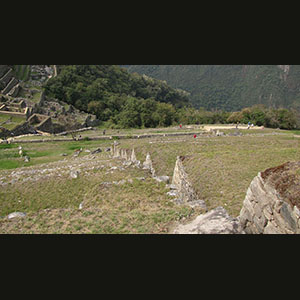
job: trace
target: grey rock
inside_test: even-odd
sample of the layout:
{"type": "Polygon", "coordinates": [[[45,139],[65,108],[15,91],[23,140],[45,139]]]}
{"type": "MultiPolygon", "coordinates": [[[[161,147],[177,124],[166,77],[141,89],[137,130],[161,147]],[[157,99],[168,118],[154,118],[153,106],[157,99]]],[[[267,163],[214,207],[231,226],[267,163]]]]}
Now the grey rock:
{"type": "Polygon", "coordinates": [[[138,168],[142,167],[141,166],[141,162],[138,160],[137,159],[134,163],[134,166],[138,168]]]}
{"type": "Polygon", "coordinates": [[[79,177],[80,171],[78,170],[71,170],[70,175],[71,178],[75,179],[79,177]]]}
{"type": "Polygon", "coordinates": [[[264,229],[264,234],[279,234],[279,232],[277,228],[274,223],[274,222],[269,221],[264,229]]]}
{"type": "Polygon", "coordinates": [[[125,161],[121,163],[123,164],[121,165],[125,165],[124,166],[128,167],[134,164],[130,161],[125,161]]]}
{"type": "Polygon", "coordinates": [[[166,187],[172,190],[176,190],[177,188],[177,186],[173,184],[167,184],[166,187]]]}
{"type": "MultiPolygon", "coordinates": [[[[272,169],[268,169],[267,175],[266,177],[266,172],[260,173],[253,179],[247,191],[239,217],[241,227],[247,234],[291,234],[300,233],[300,228],[298,220],[299,216],[297,207],[293,206],[282,198],[277,190],[275,185],[269,180],[270,176],[278,176],[276,172],[278,167],[272,169]]],[[[279,167],[283,173],[284,168],[288,168],[293,167],[293,163],[287,163],[279,167]]],[[[275,179],[280,181],[280,176],[275,179]]]]}
{"type": "Polygon", "coordinates": [[[167,191],[167,195],[171,196],[172,197],[177,197],[178,196],[178,192],[176,190],[172,190],[168,192],[167,191]]]}
{"type": "Polygon", "coordinates": [[[222,207],[218,207],[204,214],[199,215],[197,218],[190,223],[185,225],[180,224],[180,225],[176,227],[173,231],[174,234],[237,234],[242,233],[239,227],[238,220],[233,218],[229,216],[226,210],[222,207]]]}
{"type": "Polygon", "coordinates": [[[143,169],[151,169],[152,167],[152,161],[149,153],[147,153],[146,158],[146,159],[143,163],[143,169]]]}
{"type": "Polygon", "coordinates": [[[188,202],[196,200],[198,200],[198,198],[188,178],[187,172],[186,174],[182,161],[184,160],[184,157],[178,156],[175,164],[171,186],[176,188],[178,191],[179,199],[177,200],[181,199],[183,203],[184,202],[188,202]]]}
{"type": "Polygon", "coordinates": [[[160,182],[164,182],[169,183],[170,178],[168,177],[170,176],[154,176],[156,177],[152,177],[157,181],[160,182]]]}
{"type": "Polygon", "coordinates": [[[91,154],[101,153],[102,152],[101,148],[97,148],[97,149],[91,152],[91,154]]]}
{"type": "Polygon", "coordinates": [[[9,219],[18,218],[22,218],[26,216],[26,213],[22,212],[12,212],[14,213],[10,213],[7,217],[9,219]]]}
{"type": "Polygon", "coordinates": [[[295,231],[297,228],[297,222],[293,217],[293,215],[291,207],[288,203],[283,203],[283,204],[280,210],[280,214],[282,217],[286,222],[291,229],[295,231]]]}
{"type": "Polygon", "coordinates": [[[187,202],[188,205],[192,207],[199,207],[205,210],[207,210],[207,208],[206,204],[204,200],[193,200],[195,201],[191,201],[187,202]]]}
{"type": "Polygon", "coordinates": [[[126,183],[126,181],[127,180],[123,179],[121,180],[115,184],[119,185],[122,185],[126,183]]]}

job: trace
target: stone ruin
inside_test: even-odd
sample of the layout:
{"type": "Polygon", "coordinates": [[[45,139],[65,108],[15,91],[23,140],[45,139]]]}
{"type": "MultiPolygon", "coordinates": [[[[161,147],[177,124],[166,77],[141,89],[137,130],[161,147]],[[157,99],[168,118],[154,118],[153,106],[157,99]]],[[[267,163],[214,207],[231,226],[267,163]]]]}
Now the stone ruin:
{"type": "Polygon", "coordinates": [[[284,164],[261,172],[252,181],[247,191],[240,214],[240,223],[242,228],[246,233],[257,234],[287,234],[300,233],[300,187],[299,183],[300,175],[300,162],[288,162],[284,164]]]}
{"type": "Polygon", "coordinates": [[[173,183],[169,186],[171,190],[168,194],[177,197],[174,201],[179,204],[187,204],[191,206],[200,206],[204,209],[206,210],[206,206],[204,201],[203,200],[199,200],[197,195],[194,190],[188,178],[188,176],[184,168],[183,163],[186,157],[184,156],[177,156],[177,157],[173,174],[172,182],[173,183]]]}
{"type": "Polygon", "coordinates": [[[119,147],[120,144],[116,141],[113,141],[115,142],[111,145],[110,152],[112,158],[119,158],[125,160],[124,163],[125,165],[130,166],[128,165],[133,165],[137,167],[140,167],[140,162],[136,157],[134,147],[132,150],[128,149],[124,149],[119,147]]]}
{"type": "Polygon", "coordinates": [[[70,105],[68,110],[65,109],[65,103],[60,103],[55,99],[46,98],[45,93],[41,88],[43,83],[57,74],[56,65],[30,65],[29,79],[23,80],[18,79],[12,65],[0,65],[0,114],[7,115],[11,117],[17,116],[23,118],[24,121],[11,130],[8,130],[4,124],[0,125],[0,138],[14,137],[18,135],[39,133],[39,131],[53,134],[69,130],[74,130],[99,125],[99,121],[96,116],[82,112],[70,105]],[[35,94],[40,93],[39,100],[35,94]],[[34,120],[40,119],[40,123],[34,120]],[[33,120],[29,118],[34,115],[33,120]]]}
{"type": "Polygon", "coordinates": [[[31,68],[30,75],[30,80],[33,85],[40,86],[47,80],[52,77],[56,71],[56,66],[52,65],[31,65],[30,68],[31,68]]]}
{"type": "Polygon", "coordinates": [[[124,149],[119,147],[119,143],[115,141],[113,145],[112,145],[110,149],[112,159],[113,158],[118,158],[124,160],[123,164],[126,166],[130,166],[130,165],[147,170],[148,170],[151,175],[152,178],[159,182],[162,182],[169,183],[170,177],[165,175],[161,176],[157,176],[151,159],[150,153],[146,153],[146,158],[143,164],[136,158],[135,149],[133,148],[132,150],[128,149],[124,149]]]}
{"type": "Polygon", "coordinates": [[[231,218],[223,207],[219,207],[199,216],[190,223],[185,225],[179,224],[172,232],[184,234],[190,233],[205,234],[223,233],[242,234],[300,234],[300,162],[288,162],[282,165],[259,172],[257,176],[253,179],[247,191],[240,214],[237,218],[231,218]]]}
{"type": "MultiPolygon", "coordinates": [[[[199,206],[207,212],[200,215],[191,222],[187,224],[180,224],[171,232],[177,234],[270,234],[300,234],[300,162],[288,162],[277,167],[271,168],[259,173],[252,181],[247,191],[239,216],[236,218],[231,217],[223,207],[218,207],[208,212],[204,201],[199,199],[192,186],[185,171],[183,163],[186,158],[185,156],[177,156],[173,174],[172,183],[167,185],[171,189],[168,194],[175,197],[174,202],[177,204],[184,204],[192,206],[199,206]]],[[[126,164],[141,167],[140,161],[136,160],[135,150],[123,149],[118,148],[119,143],[115,141],[110,150],[112,158],[119,158],[124,160],[126,164]]],[[[156,176],[152,161],[149,153],[147,153],[146,158],[142,165],[143,169],[149,170],[153,179],[168,182],[168,180],[158,179],[166,176],[156,176]]]]}
{"type": "Polygon", "coordinates": [[[1,94],[10,96],[15,97],[17,96],[21,88],[20,85],[20,81],[16,78],[15,78],[13,70],[9,65],[0,65],[0,92],[1,94]]]}
{"type": "Polygon", "coordinates": [[[155,172],[156,174],[154,167],[153,169],[153,165],[150,155],[150,153],[148,153],[147,152],[146,159],[143,164],[143,169],[149,170],[153,178],[155,176],[155,172]]]}
{"type": "Polygon", "coordinates": [[[40,131],[44,132],[53,133],[53,126],[52,122],[51,117],[39,114],[33,114],[28,120],[29,125],[32,125],[36,131],[40,131]]]}

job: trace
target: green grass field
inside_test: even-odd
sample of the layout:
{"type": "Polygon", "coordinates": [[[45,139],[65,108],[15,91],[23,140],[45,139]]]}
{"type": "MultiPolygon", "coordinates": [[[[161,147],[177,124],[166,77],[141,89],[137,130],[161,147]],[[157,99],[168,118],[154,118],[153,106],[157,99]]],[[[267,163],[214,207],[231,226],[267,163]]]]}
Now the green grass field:
{"type": "MultiPolygon", "coordinates": [[[[24,184],[15,183],[1,186],[0,197],[0,216],[4,216],[14,211],[23,211],[28,214],[26,218],[12,221],[0,219],[0,233],[168,233],[174,224],[185,217],[185,223],[198,215],[202,211],[185,206],[178,206],[171,201],[171,197],[166,195],[167,190],[164,184],[156,182],[141,169],[129,168],[123,171],[108,171],[111,164],[118,164],[115,160],[109,158],[106,152],[98,154],[106,168],[91,171],[74,180],[66,176],[49,178],[24,184]],[[103,182],[123,179],[130,180],[126,184],[103,186],[103,182]],[[82,201],[86,204],[84,210],[77,210],[82,201]],[[142,181],[134,179],[143,176],[147,179],[142,181]]],[[[121,148],[135,148],[137,158],[143,162],[147,153],[150,152],[156,174],[172,176],[177,155],[187,156],[184,165],[187,173],[199,198],[205,201],[209,210],[221,205],[234,217],[238,216],[248,187],[255,176],[260,172],[288,161],[298,161],[300,156],[300,139],[295,137],[289,132],[268,129],[264,131],[251,129],[251,133],[245,132],[243,136],[223,136],[217,137],[199,136],[195,139],[191,136],[165,137],[157,137],[141,139],[129,139],[119,140],[121,148]]],[[[93,150],[99,147],[103,148],[111,146],[112,140],[102,140],[100,141],[54,142],[23,144],[24,151],[31,157],[30,163],[25,163],[18,155],[18,144],[0,145],[0,178],[21,167],[30,168],[42,168],[47,163],[60,162],[62,152],[69,155],[65,158],[70,159],[75,150],[80,148],[93,150]]],[[[82,156],[89,155],[83,151],[82,156]]]]}

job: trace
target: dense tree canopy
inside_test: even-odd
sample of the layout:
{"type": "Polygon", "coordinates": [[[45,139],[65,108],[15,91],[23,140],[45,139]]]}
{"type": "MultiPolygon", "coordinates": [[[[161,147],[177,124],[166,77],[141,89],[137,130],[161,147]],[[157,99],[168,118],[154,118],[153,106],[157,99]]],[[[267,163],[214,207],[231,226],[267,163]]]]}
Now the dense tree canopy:
{"type": "MultiPolygon", "coordinates": [[[[259,126],[287,129],[292,129],[298,127],[296,115],[294,111],[282,108],[278,109],[269,108],[259,105],[249,107],[236,112],[230,112],[223,110],[208,111],[203,108],[196,109],[191,106],[186,92],[169,87],[166,82],[135,73],[130,74],[126,70],[115,65],[70,65],[66,66],[60,65],[58,76],[49,80],[45,85],[45,91],[47,96],[66,102],[81,110],[94,114],[109,126],[117,128],[134,128],[166,126],[179,123],[186,124],[241,123],[252,123],[259,126]]],[[[221,94],[229,92],[221,88],[222,92],[219,96],[220,102],[222,99],[221,94]]],[[[204,86],[202,92],[206,92],[204,86]]]]}
{"type": "Polygon", "coordinates": [[[136,72],[143,74],[162,80],[166,80],[171,87],[184,89],[190,93],[190,100],[195,108],[203,107],[208,110],[221,109],[227,111],[235,111],[258,104],[263,104],[267,107],[278,108],[282,107],[290,109],[292,108],[300,110],[300,65],[279,66],[277,65],[126,65],[125,67],[131,72],[136,72]]]}
{"type": "Polygon", "coordinates": [[[59,76],[49,79],[45,86],[46,95],[66,102],[81,110],[95,114],[102,121],[109,121],[113,124],[123,127],[147,127],[166,126],[172,124],[175,114],[175,108],[179,108],[190,104],[186,92],[169,87],[166,82],[158,80],[145,76],[138,75],[137,73],[131,74],[124,69],[114,65],[70,65],[68,66],[59,66],[59,76]]]}

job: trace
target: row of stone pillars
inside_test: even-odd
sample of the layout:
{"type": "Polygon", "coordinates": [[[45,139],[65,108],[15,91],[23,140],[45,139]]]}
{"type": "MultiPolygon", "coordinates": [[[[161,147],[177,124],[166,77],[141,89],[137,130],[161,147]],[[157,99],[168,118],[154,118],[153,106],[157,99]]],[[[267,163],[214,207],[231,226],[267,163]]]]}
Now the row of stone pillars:
{"type": "Polygon", "coordinates": [[[119,143],[115,141],[111,148],[111,156],[114,158],[120,158],[125,160],[125,164],[133,164],[137,166],[150,171],[152,178],[160,182],[164,182],[168,184],[167,186],[170,190],[169,195],[176,197],[174,200],[177,204],[189,204],[193,206],[199,205],[206,209],[205,201],[199,200],[189,180],[188,181],[188,176],[184,169],[183,163],[182,163],[185,157],[183,156],[177,156],[172,179],[172,183],[168,185],[169,181],[169,176],[157,176],[151,159],[150,153],[146,153],[146,158],[143,164],[136,158],[135,149],[123,149],[119,148],[119,143]]]}

